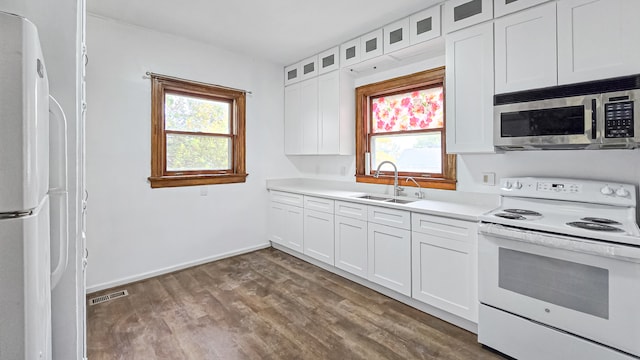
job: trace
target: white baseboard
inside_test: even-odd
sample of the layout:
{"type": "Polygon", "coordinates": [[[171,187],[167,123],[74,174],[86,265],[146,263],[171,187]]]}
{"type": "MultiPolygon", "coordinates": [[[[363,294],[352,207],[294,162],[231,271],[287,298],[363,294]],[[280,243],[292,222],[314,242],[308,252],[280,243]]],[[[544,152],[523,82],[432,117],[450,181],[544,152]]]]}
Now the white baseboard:
{"type": "Polygon", "coordinates": [[[89,294],[106,289],[112,288],[138,281],[196,266],[210,262],[243,254],[267,248],[271,246],[270,242],[259,245],[245,248],[196,260],[144,273],[107,282],[91,286],[86,288],[86,294],[89,294]]]}

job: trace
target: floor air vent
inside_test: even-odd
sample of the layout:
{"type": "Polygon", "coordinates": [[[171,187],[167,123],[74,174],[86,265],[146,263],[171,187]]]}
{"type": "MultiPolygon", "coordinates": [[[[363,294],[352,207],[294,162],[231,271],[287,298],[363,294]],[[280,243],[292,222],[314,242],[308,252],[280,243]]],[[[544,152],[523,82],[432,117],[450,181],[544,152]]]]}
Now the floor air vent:
{"type": "Polygon", "coordinates": [[[113,293],[104,295],[90,299],[89,302],[90,305],[94,305],[102,303],[118,298],[123,297],[128,295],[128,291],[126,290],[122,290],[113,293]]]}

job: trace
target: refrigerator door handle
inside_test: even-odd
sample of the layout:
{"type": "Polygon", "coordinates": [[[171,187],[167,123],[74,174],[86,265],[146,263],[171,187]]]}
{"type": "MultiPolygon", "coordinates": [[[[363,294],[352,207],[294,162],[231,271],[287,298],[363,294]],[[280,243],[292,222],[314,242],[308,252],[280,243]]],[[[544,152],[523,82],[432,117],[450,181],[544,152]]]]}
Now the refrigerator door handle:
{"type": "Polygon", "coordinates": [[[66,269],[68,262],[69,232],[68,229],[68,190],[67,167],[67,126],[65,114],[57,101],[51,96],[49,96],[50,142],[50,186],[49,193],[51,205],[51,240],[52,248],[57,245],[59,252],[58,260],[51,274],[51,290],[57,285],[66,269]]]}

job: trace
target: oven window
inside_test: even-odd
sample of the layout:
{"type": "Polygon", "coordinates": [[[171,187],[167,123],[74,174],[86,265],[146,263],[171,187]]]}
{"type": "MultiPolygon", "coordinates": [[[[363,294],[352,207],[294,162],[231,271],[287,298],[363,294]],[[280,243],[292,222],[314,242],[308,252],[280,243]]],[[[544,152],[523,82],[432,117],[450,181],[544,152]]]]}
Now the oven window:
{"type": "Polygon", "coordinates": [[[582,264],[503,248],[499,248],[499,287],[523,295],[601,318],[608,319],[609,311],[609,270],[582,264]]]}
{"type": "Polygon", "coordinates": [[[572,106],[568,107],[510,112],[500,114],[501,132],[501,137],[519,137],[542,136],[565,135],[585,135],[585,113],[584,106],[572,106]]]}

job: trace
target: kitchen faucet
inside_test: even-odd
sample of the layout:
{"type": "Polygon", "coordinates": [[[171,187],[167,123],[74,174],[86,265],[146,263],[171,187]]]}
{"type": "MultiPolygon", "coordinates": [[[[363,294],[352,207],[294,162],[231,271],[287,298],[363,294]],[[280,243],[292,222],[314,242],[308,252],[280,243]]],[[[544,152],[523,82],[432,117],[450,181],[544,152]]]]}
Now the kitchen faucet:
{"type": "Polygon", "coordinates": [[[379,178],[380,173],[380,169],[383,165],[387,163],[393,166],[394,170],[394,196],[399,196],[400,191],[404,189],[398,186],[398,171],[396,166],[393,162],[389,161],[382,161],[378,166],[376,171],[374,175],[375,178],[379,178]]]}

